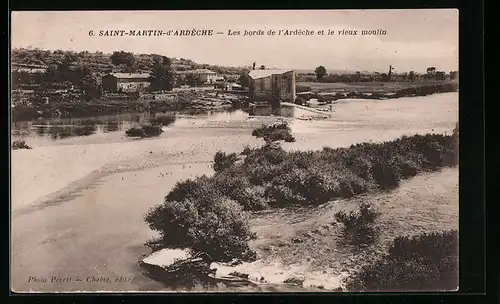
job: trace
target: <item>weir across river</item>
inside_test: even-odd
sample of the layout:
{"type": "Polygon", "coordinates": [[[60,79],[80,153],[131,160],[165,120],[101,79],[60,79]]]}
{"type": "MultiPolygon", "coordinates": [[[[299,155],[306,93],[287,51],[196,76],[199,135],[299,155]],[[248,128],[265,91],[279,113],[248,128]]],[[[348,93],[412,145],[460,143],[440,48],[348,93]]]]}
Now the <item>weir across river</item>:
{"type": "Polygon", "coordinates": [[[329,117],[331,116],[332,112],[325,112],[310,108],[305,106],[299,105],[292,103],[285,102],[281,102],[281,105],[296,107],[296,108],[307,111],[324,116],[329,117]]]}

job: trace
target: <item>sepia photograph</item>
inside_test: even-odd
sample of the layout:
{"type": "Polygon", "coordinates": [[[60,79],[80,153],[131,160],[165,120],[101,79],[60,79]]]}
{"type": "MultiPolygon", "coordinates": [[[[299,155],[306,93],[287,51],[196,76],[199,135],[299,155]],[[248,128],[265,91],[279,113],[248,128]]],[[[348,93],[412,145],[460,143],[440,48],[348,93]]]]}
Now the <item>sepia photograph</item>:
{"type": "Polygon", "coordinates": [[[427,292],[457,291],[459,287],[459,191],[458,186],[459,130],[458,9],[410,9],[404,10],[250,10],[160,11],[12,11],[11,16],[10,81],[10,289],[17,293],[81,293],[152,292],[174,293],[427,292]]]}

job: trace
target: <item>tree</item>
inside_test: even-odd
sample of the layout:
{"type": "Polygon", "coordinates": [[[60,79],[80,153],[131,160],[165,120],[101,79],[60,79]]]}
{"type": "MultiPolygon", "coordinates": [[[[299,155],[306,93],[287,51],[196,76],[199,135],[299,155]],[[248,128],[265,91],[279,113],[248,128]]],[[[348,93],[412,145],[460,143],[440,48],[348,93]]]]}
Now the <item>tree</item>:
{"type": "Polygon", "coordinates": [[[239,82],[237,83],[244,87],[249,87],[249,81],[250,83],[248,73],[243,73],[239,78],[237,82],[239,82]]]}
{"type": "Polygon", "coordinates": [[[436,67],[428,67],[426,70],[428,79],[433,79],[435,75],[436,69],[436,67]]]}
{"type": "Polygon", "coordinates": [[[136,60],[135,56],[131,53],[130,52],[118,51],[113,52],[113,53],[110,58],[113,64],[116,65],[124,64],[128,67],[132,67],[135,64],[136,60]]]}
{"type": "Polygon", "coordinates": [[[89,73],[82,78],[80,87],[85,93],[85,98],[88,100],[99,97],[100,95],[99,85],[98,81],[97,76],[94,75],[89,73]]]}
{"type": "Polygon", "coordinates": [[[265,65],[261,65],[260,68],[260,70],[265,70],[266,68],[266,66],[265,65]]]}
{"type": "Polygon", "coordinates": [[[458,72],[456,71],[450,71],[449,76],[450,74],[450,80],[455,80],[457,77],[458,72]]]}
{"type": "Polygon", "coordinates": [[[85,65],[84,66],[80,66],[73,71],[74,78],[77,86],[84,91],[85,95],[84,97],[88,100],[99,97],[100,95],[100,91],[98,79],[92,69],[89,66],[85,65]]]}
{"type": "Polygon", "coordinates": [[[318,66],[315,70],[316,77],[318,81],[320,81],[324,78],[323,77],[327,75],[327,71],[325,67],[323,66],[318,66]]]}
{"type": "Polygon", "coordinates": [[[436,71],[435,74],[435,79],[438,80],[445,80],[446,74],[444,71],[436,71]]]}
{"type": "Polygon", "coordinates": [[[408,79],[411,81],[415,80],[415,73],[414,71],[410,71],[408,74],[408,79]]]}
{"type": "Polygon", "coordinates": [[[173,72],[170,65],[170,60],[165,58],[155,58],[155,62],[153,66],[151,78],[150,77],[151,85],[151,89],[156,91],[167,90],[172,90],[174,81],[173,72]]]}
{"type": "Polygon", "coordinates": [[[190,86],[198,86],[203,84],[203,82],[199,76],[198,75],[190,74],[186,76],[186,84],[190,86]]]}

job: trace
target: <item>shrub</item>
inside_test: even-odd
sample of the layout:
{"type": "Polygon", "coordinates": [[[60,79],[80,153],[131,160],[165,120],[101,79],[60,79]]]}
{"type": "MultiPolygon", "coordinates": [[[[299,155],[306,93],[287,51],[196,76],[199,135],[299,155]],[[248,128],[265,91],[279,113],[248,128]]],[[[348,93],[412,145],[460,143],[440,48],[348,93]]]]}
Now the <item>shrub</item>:
{"type": "Polygon", "coordinates": [[[405,236],[395,238],[389,249],[388,255],[381,258],[372,264],[362,267],[360,271],[347,280],[347,286],[350,291],[444,291],[455,290],[458,286],[458,235],[456,230],[437,233],[422,234],[412,237],[405,236]]]}
{"type": "Polygon", "coordinates": [[[295,139],[291,134],[289,130],[276,130],[272,132],[267,136],[263,138],[266,140],[264,141],[269,142],[273,142],[281,140],[283,140],[286,142],[295,142],[295,139]]]}
{"type": "MultiPolygon", "coordinates": [[[[369,143],[356,144],[348,148],[325,148],[320,151],[310,151],[306,152],[298,151],[287,152],[279,146],[267,145],[250,151],[241,166],[242,174],[248,177],[248,181],[253,185],[265,186],[267,195],[272,205],[283,206],[287,198],[291,199],[290,203],[320,204],[336,198],[347,198],[376,189],[387,190],[398,186],[400,180],[406,179],[426,170],[436,170],[444,166],[453,166],[453,161],[449,158],[454,155],[453,144],[450,136],[438,135],[416,135],[411,137],[404,136],[393,141],[375,144],[369,143]]],[[[256,133],[262,132],[258,129],[256,133]]]]}
{"type": "Polygon", "coordinates": [[[391,165],[393,164],[385,163],[378,162],[372,165],[372,174],[373,178],[377,183],[380,189],[384,190],[396,188],[399,184],[399,180],[398,167],[391,165]]]}
{"type": "Polygon", "coordinates": [[[32,149],[31,146],[27,145],[24,140],[17,140],[12,143],[12,148],[13,150],[24,149],[32,149]]]}
{"type": "Polygon", "coordinates": [[[251,210],[259,210],[268,209],[270,201],[268,197],[267,198],[265,192],[266,188],[263,186],[247,186],[249,187],[240,188],[235,192],[232,198],[240,204],[244,209],[251,210]]]}
{"type": "Polygon", "coordinates": [[[239,154],[247,156],[251,154],[252,150],[250,147],[245,147],[244,150],[239,154]]]}
{"type": "Polygon", "coordinates": [[[238,159],[238,155],[235,153],[227,154],[223,152],[219,151],[215,154],[214,159],[214,163],[213,167],[215,172],[221,171],[230,167],[234,165],[234,164],[238,159]]]}
{"type": "Polygon", "coordinates": [[[248,246],[248,241],[255,236],[250,230],[247,220],[240,205],[221,194],[207,178],[200,178],[184,183],[178,183],[167,197],[164,203],[151,209],[146,215],[145,219],[151,229],[160,232],[160,237],[153,242],[161,248],[190,248],[195,251],[206,253],[214,261],[228,262],[234,259],[249,260],[255,259],[256,255],[248,246]],[[181,200],[169,200],[174,198],[184,198],[181,200]]]}
{"type": "MultiPolygon", "coordinates": [[[[256,254],[248,247],[248,240],[255,236],[250,231],[242,209],[259,210],[271,207],[284,207],[292,205],[321,204],[336,198],[346,198],[378,188],[387,189],[396,186],[400,180],[426,170],[430,171],[454,164],[447,157],[453,154],[453,136],[433,135],[416,135],[378,144],[366,143],[336,149],[326,148],[320,151],[298,152],[287,152],[274,142],[257,149],[246,148],[244,161],[237,163],[238,154],[218,152],[214,158],[215,174],[211,177],[205,176],[177,183],[166,197],[164,203],[150,210],[145,218],[152,229],[160,232],[160,237],[148,244],[161,248],[170,247],[189,248],[209,254],[214,260],[227,261],[234,258],[252,260],[256,254]]],[[[359,212],[347,214],[343,212],[336,213],[336,219],[344,224],[344,238],[356,245],[363,246],[374,240],[376,236],[373,224],[378,213],[366,204],[361,204],[359,212]]],[[[288,130],[286,123],[279,123],[253,130],[253,136],[264,137],[277,130],[288,130]]]]}
{"type": "Polygon", "coordinates": [[[343,224],[343,235],[345,240],[353,245],[362,246],[368,245],[374,242],[376,238],[376,232],[373,226],[375,221],[379,215],[379,214],[373,207],[366,203],[362,203],[359,208],[359,212],[353,212],[347,213],[343,211],[340,211],[335,214],[336,221],[343,224]]]}
{"type": "Polygon", "coordinates": [[[258,138],[262,138],[268,143],[283,140],[287,142],[292,142],[296,140],[291,134],[291,130],[286,122],[277,122],[267,125],[261,125],[263,126],[252,131],[252,135],[258,138]]]}
{"type": "Polygon", "coordinates": [[[145,124],[141,126],[136,126],[131,128],[126,131],[126,136],[131,137],[137,137],[141,138],[158,136],[162,134],[163,133],[162,126],[163,125],[157,124],[145,124]]]}
{"type": "Polygon", "coordinates": [[[271,199],[269,204],[275,207],[284,207],[295,204],[306,204],[307,200],[299,194],[295,193],[292,189],[284,185],[274,185],[270,184],[266,189],[265,195],[271,199]]]}

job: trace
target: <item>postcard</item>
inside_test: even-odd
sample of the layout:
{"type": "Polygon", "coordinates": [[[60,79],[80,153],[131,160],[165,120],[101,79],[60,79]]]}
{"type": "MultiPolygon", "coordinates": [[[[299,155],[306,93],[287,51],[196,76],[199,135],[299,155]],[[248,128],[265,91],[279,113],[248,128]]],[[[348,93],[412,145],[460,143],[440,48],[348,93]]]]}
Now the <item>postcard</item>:
{"type": "Polygon", "coordinates": [[[11,259],[10,268],[11,290],[18,293],[145,292],[263,292],[294,292],[453,291],[458,289],[458,137],[458,9],[421,9],[417,10],[117,11],[14,11],[11,15],[11,259]]]}

